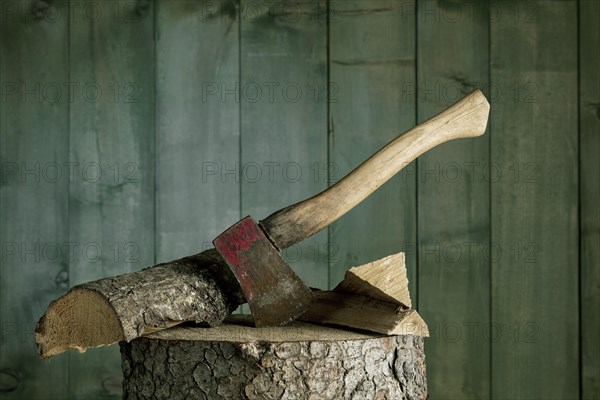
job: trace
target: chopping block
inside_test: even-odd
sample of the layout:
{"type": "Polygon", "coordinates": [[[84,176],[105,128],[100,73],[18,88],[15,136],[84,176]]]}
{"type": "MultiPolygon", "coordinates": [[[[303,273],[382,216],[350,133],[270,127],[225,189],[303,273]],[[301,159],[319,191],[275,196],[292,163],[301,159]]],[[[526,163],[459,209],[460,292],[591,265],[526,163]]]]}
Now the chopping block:
{"type": "Polygon", "coordinates": [[[357,399],[427,399],[423,338],[428,335],[427,326],[412,306],[408,286],[404,254],[398,253],[349,269],[342,282],[331,291],[314,290],[316,300],[302,319],[285,326],[267,327],[254,327],[250,315],[233,315],[220,326],[209,328],[185,325],[152,333],[131,341],[120,343],[124,381],[124,398],[129,399],[357,399]]]}
{"type": "Polygon", "coordinates": [[[391,336],[363,331],[356,331],[296,321],[284,327],[254,327],[250,316],[232,315],[222,326],[207,328],[184,325],[158,332],[128,342],[121,342],[124,398],[131,399],[384,399],[427,399],[423,336],[397,335],[391,336]]]}

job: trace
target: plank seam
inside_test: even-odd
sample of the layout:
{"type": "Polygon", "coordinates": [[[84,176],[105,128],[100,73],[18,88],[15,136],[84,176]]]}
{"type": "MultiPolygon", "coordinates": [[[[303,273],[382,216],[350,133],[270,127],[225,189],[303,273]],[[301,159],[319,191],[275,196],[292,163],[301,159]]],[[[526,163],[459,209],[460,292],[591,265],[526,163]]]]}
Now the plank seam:
{"type": "Polygon", "coordinates": [[[153,127],[152,138],[153,142],[152,146],[153,158],[152,156],[153,164],[153,226],[153,264],[157,264],[158,250],[157,252],[158,244],[158,210],[157,193],[158,189],[157,185],[158,179],[158,166],[156,150],[157,148],[157,130],[158,102],[156,101],[157,87],[157,50],[158,34],[157,29],[158,3],[152,1],[151,12],[153,13],[152,24],[153,50],[153,78],[153,127]]]}
{"type": "MultiPolygon", "coordinates": [[[[420,268],[419,233],[420,233],[419,224],[419,157],[414,161],[415,165],[415,246],[416,250],[415,259],[415,286],[416,290],[415,299],[415,309],[419,311],[420,297],[420,290],[419,282],[420,268]]],[[[414,110],[415,116],[415,125],[419,123],[419,86],[418,82],[419,78],[419,43],[418,39],[419,33],[419,8],[418,4],[419,0],[414,0],[415,2],[414,25],[414,38],[415,58],[414,56],[415,98],[414,110]]]]}
{"type": "MultiPolygon", "coordinates": [[[[241,91],[242,83],[242,9],[243,5],[240,1],[237,12],[238,28],[238,79],[238,97],[240,100],[238,103],[238,162],[241,166],[243,161],[242,154],[242,120],[243,122],[242,109],[241,91]]],[[[243,218],[242,214],[243,212],[243,179],[239,179],[238,190],[239,194],[238,215],[239,219],[243,218]]]]}
{"type": "MultiPolygon", "coordinates": [[[[331,144],[330,133],[331,106],[330,91],[331,79],[330,62],[331,64],[330,49],[330,0],[326,0],[325,7],[326,5],[326,62],[327,66],[326,75],[326,122],[325,120],[327,137],[326,145],[327,157],[327,187],[331,187],[331,173],[330,169],[331,155],[331,144]]],[[[332,273],[331,250],[331,231],[329,225],[327,228],[327,265],[328,269],[327,274],[327,288],[332,289],[332,273]]]]}
{"type": "MultiPolygon", "coordinates": [[[[69,82],[72,82],[71,53],[71,26],[72,20],[68,17],[67,24],[67,47],[66,51],[67,55],[67,74],[69,82]]],[[[71,140],[70,142],[71,134],[71,120],[72,104],[69,100],[67,107],[67,157],[71,163],[71,140]]],[[[70,180],[67,178],[67,194],[66,198],[67,204],[66,206],[67,210],[66,214],[67,224],[67,236],[71,241],[71,225],[70,202],[71,197],[70,184],[70,180]]],[[[74,355],[71,351],[66,359],[66,370],[67,392],[69,395],[72,388],[71,375],[71,362],[74,355]]],[[[68,273],[67,278],[67,284],[70,289],[71,286],[71,268],[72,264],[68,258],[67,260],[67,269],[68,273]]],[[[70,3],[67,3],[66,7],[70,9],[70,3]]]]}
{"type": "MultiPolygon", "coordinates": [[[[493,199],[492,194],[492,182],[488,179],[488,240],[489,240],[487,253],[488,265],[488,316],[490,327],[493,323],[493,283],[493,279],[491,255],[491,247],[493,230],[492,227],[493,222],[492,217],[492,203],[493,199]]],[[[490,21],[490,7],[487,7],[487,13],[486,17],[488,25],[488,85],[492,84],[492,25],[490,21]]],[[[488,398],[492,400],[493,388],[493,345],[491,339],[488,344],[488,398]]],[[[493,131],[491,114],[493,111],[493,107],[490,108],[490,116],[488,122],[488,163],[492,163],[492,133],[493,131]]],[[[491,102],[491,88],[489,95],[491,102]]]]}
{"type": "Polygon", "coordinates": [[[584,383],[583,370],[583,325],[582,318],[583,314],[582,295],[582,273],[583,263],[582,259],[583,249],[583,244],[581,231],[582,225],[582,210],[581,149],[581,32],[580,9],[581,1],[577,0],[576,9],[576,21],[577,30],[576,34],[577,40],[577,58],[576,62],[577,66],[577,161],[577,177],[578,181],[577,202],[577,239],[579,256],[577,265],[578,269],[577,289],[578,293],[577,298],[578,326],[578,394],[579,398],[583,398],[583,387],[584,383]]]}

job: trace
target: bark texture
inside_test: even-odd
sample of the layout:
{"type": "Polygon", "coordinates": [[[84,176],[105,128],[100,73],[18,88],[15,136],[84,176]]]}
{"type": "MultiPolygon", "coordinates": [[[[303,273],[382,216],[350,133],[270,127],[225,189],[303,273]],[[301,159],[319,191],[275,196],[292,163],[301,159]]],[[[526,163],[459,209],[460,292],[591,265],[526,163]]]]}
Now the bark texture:
{"type": "Polygon", "coordinates": [[[165,328],[187,321],[192,321],[209,326],[219,325],[239,304],[246,302],[230,269],[226,267],[215,250],[208,250],[200,254],[145,269],[138,272],[117,276],[75,286],[66,294],[52,303],[36,327],[36,341],[40,355],[49,357],[73,347],[83,352],[86,348],[112,344],[122,340],[129,341],[146,333],[165,328]]]}
{"type": "Polygon", "coordinates": [[[298,322],[289,326],[272,328],[242,328],[231,331],[232,325],[208,329],[178,327],[129,342],[121,342],[122,363],[124,378],[124,398],[129,399],[306,399],[314,400],[319,399],[425,399],[427,395],[423,338],[416,336],[387,336],[360,333],[298,322]],[[216,331],[226,329],[220,334],[203,335],[202,331],[216,331]],[[204,340],[202,336],[219,340],[204,340]]]}

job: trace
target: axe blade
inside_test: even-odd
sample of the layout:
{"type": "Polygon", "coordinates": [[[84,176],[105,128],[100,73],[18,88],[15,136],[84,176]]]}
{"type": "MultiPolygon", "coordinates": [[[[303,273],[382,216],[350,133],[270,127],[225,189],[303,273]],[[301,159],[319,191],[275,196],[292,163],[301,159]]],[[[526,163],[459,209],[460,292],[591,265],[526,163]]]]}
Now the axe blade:
{"type": "Polygon", "coordinates": [[[230,268],[238,281],[251,309],[257,327],[263,326],[282,325],[295,319],[309,308],[313,298],[313,294],[287,264],[276,247],[269,239],[254,219],[246,217],[225,231],[214,240],[213,244],[230,268]]]}

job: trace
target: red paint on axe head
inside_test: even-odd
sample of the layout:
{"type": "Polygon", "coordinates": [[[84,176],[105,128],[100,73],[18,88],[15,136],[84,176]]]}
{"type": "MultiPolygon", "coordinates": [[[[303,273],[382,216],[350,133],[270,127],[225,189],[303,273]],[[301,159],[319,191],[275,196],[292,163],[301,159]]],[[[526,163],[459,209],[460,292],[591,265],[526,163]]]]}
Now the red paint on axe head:
{"type": "MultiPolygon", "coordinates": [[[[232,269],[243,289],[252,289],[253,285],[247,279],[248,261],[245,255],[253,244],[258,241],[269,240],[254,220],[250,217],[246,217],[231,227],[216,238],[213,242],[218,252],[222,255],[226,262],[232,269]],[[240,261],[240,254],[242,256],[240,261]]],[[[247,293],[244,290],[244,295],[253,297],[253,292],[247,293]]]]}
{"type": "Polygon", "coordinates": [[[215,239],[213,243],[227,262],[235,265],[239,265],[239,253],[248,250],[254,242],[267,239],[265,234],[261,230],[256,223],[251,217],[246,217],[234,225],[215,239]]]}
{"type": "Polygon", "coordinates": [[[216,249],[222,256],[236,277],[248,302],[254,318],[256,326],[282,325],[296,318],[309,308],[313,295],[287,264],[277,249],[270,241],[257,223],[250,217],[246,217],[217,237],[213,242],[216,249]]]}

